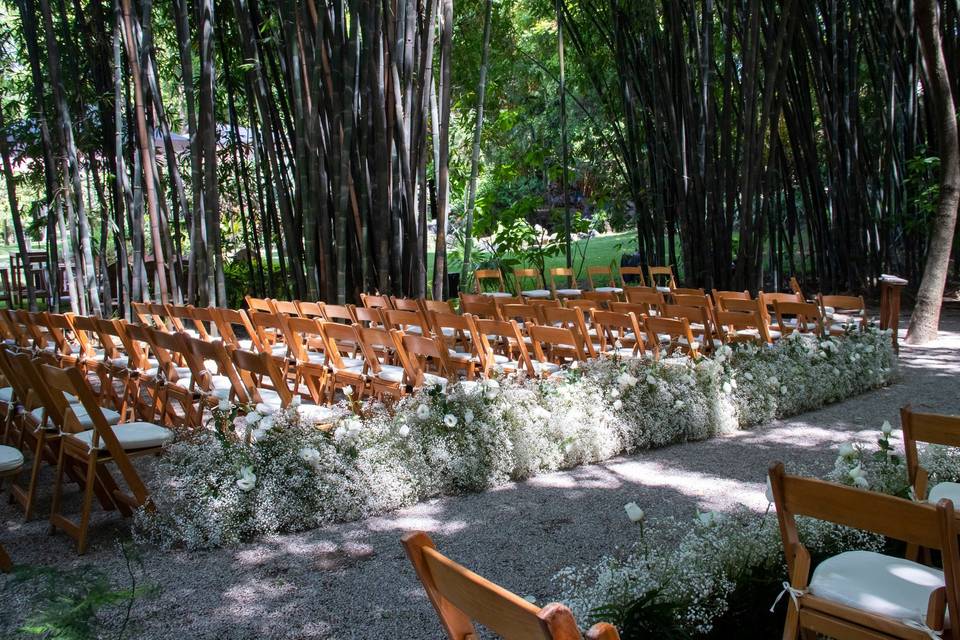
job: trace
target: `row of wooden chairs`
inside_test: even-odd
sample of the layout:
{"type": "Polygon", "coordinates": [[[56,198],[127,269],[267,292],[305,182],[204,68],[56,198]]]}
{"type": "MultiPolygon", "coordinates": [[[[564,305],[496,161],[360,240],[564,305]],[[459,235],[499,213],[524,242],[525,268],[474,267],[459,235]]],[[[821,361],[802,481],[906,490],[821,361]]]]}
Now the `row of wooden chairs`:
{"type": "MultiPolygon", "coordinates": [[[[573,269],[565,267],[549,268],[547,284],[538,268],[517,268],[513,270],[514,290],[510,293],[501,269],[480,269],[474,272],[474,293],[495,297],[513,295],[539,299],[552,298],[579,297],[586,291],[575,286],[577,278],[573,269]]],[[[677,287],[672,266],[649,266],[646,271],[647,280],[641,266],[621,266],[616,275],[610,266],[590,266],[585,269],[589,290],[601,293],[622,293],[624,289],[637,286],[655,288],[665,293],[677,287]]]]}

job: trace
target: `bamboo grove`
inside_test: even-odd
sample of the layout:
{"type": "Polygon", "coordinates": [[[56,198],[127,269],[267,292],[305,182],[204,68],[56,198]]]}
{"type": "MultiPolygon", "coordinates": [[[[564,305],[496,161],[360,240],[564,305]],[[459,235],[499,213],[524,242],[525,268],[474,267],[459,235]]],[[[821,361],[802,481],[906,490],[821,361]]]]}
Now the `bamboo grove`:
{"type": "MultiPolygon", "coordinates": [[[[929,227],[923,223],[924,215],[921,191],[910,179],[910,162],[919,156],[935,156],[938,141],[925,85],[912,0],[723,0],[639,2],[628,0],[582,0],[565,4],[563,16],[571,43],[586,67],[591,89],[612,127],[610,141],[638,211],[637,229],[644,261],[682,265],[697,285],[744,288],[780,287],[790,274],[808,274],[826,290],[861,290],[884,270],[917,279],[923,270],[929,227]]],[[[942,41],[953,69],[953,94],[958,93],[957,55],[960,38],[957,3],[942,2],[942,41]]]]}
{"type": "MultiPolygon", "coordinates": [[[[728,288],[779,288],[795,273],[829,291],[866,290],[883,271],[919,280],[927,252],[938,143],[911,0],[459,0],[456,17],[451,0],[77,0],[0,0],[0,9],[11,17],[0,36],[0,51],[20,80],[0,80],[0,153],[18,248],[26,252],[25,233],[43,236],[51,264],[63,263],[70,307],[83,313],[122,314],[133,299],[228,305],[229,261],[244,264],[245,293],[350,302],[364,289],[407,295],[447,296],[448,249],[463,237],[463,219],[472,221],[478,174],[514,148],[520,127],[543,126],[552,146],[544,182],[623,195],[643,264],[676,264],[688,285],[728,288]],[[528,50],[507,24],[521,13],[533,24],[552,24],[550,39],[528,50]],[[33,199],[13,167],[26,165],[38,186],[33,199]],[[512,129],[499,124],[509,109],[519,123],[512,129]],[[484,106],[494,127],[483,131],[484,106]],[[563,122],[562,142],[550,123],[563,122]],[[542,95],[530,103],[522,93],[542,95]]],[[[940,36],[954,72],[960,39],[957,3],[940,0],[940,36]]],[[[544,207],[584,208],[566,195],[560,204],[546,196],[544,207]]]]}

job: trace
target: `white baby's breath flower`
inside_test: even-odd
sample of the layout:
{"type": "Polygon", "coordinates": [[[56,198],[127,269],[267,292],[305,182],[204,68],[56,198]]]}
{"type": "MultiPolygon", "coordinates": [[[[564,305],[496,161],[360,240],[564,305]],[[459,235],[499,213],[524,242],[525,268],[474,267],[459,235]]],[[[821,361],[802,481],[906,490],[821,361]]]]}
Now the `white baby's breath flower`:
{"type": "Polygon", "coordinates": [[[642,523],[645,518],[645,514],[642,508],[639,507],[636,502],[631,502],[623,506],[629,519],[635,523],[642,523]]]}
{"type": "Polygon", "coordinates": [[[697,517],[700,524],[707,527],[710,527],[722,521],[723,517],[721,513],[714,511],[707,512],[698,512],[697,517]]]}
{"type": "Polygon", "coordinates": [[[299,395],[294,395],[291,399],[289,406],[295,408],[301,405],[302,403],[302,397],[299,395]]]}
{"type": "Polygon", "coordinates": [[[303,447],[298,452],[299,458],[309,465],[314,466],[320,461],[320,454],[318,450],[312,447],[303,447]]]}
{"type": "Polygon", "coordinates": [[[619,410],[623,408],[623,404],[622,400],[618,399],[613,402],[613,406],[612,404],[614,410],[619,410]]]}
{"type": "Polygon", "coordinates": [[[456,427],[458,421],[455,415],[450,414],[446,414],[443,419],[444,424],[448,428],[452,428],[456,427]]]}
{"type": "Polygon", "coordinates": [[[620,393],[619,389],[615,388],[612,388],[609,393],[610,397],[615,399],[619,397],[620,393]]]}
{"type": "Polygon", "coordinates": [[[222,412],[227,412],[231,411],[234,407],[233,403],[226,399],[221,399],[218,404],[218,410],[222,412]]]}
{"type": "Polygon", "coordinates": [[[246,414],[244,420],[248,426],[253,426],[262,419],[262,415],[255,411],[246,414]]]}
{"type": "Polygon", "coordinates": [[[464,412],[464,420],[465,424],[469,425],[473,423],[475,417],[472,409],[468,408],[464,412]]]}

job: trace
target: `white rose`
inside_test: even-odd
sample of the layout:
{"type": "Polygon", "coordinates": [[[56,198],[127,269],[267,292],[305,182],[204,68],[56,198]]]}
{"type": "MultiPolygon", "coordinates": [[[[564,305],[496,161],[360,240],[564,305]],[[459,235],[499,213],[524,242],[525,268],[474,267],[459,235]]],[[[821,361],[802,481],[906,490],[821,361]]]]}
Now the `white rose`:
{"type": "Polygon", "coordinates": [[[429,418],[431,414],[430,407],[426,404],[421,403],[416,410],[416,415],[420,420],[425,420],[429,418]]]}
{"type": "Polygon", "coordinates": [[[306,463],[312,465],[316,464],[320,460],[320,455],[317,449],[310,447],[303,447],[298,452],[299,457],[306,463]]]}
{"type": "Polygon", "coordinates": [[[622,409],[623,405],[623,404],[622,400],[618,399],[614,401],[613,405],[612,405],[614,410],[618,410],[622,409]]]}
{"type": "Polygon", "coordinates": [[[443,419],[445,426],[449,428],[455,428],[458,422],[456,416],[450,414],[446,414],[443,419]]]}
{"type": "Polygon", "coordinates": [[[647,375],[646,379],[646,383],[649,385],[655,385],[658,383],[657,382],[653,375],[647,375]]]}
{"type": "Polygon", "coordinates": [[[248,426],[252,426],[261,420],[262,416],[258,413],[254,411],[247,414],[244,419],[248,426]]]}
{"type": "Polygon", "coordinates": [[[840,457],[845,458],[851,458],[856,454],[856,450],[854,446],[850,443],[845,443],[840,446],[838,453],[840,457]]]}
{"type": "Polygon", "coordinates": [[[725,381],[722,386],[723,392],[729,395],[732,391],[732,387],[729,381],[725,381]]]}
{"type": "Polygon", "coordinates": [[[865,473],[860,464],[858,464],[848,472],[848,476],[851,480],[855,481],[859,478],[865,478],[865,473]]]}
{"type": "Polygon", "coordinates": [[[749,381],[751,381],[753,380],[753,376],[750,372],[746,372],[744,375],[745,379],[749,381]]]}
{"type": "Polygon", "coordinates": [[[779,381],[777,377],[773,376],[771,376],[768,380],[768,385],[772,387],[776,387],[779,386],[779,381]]]}
{"type": "Polygon", "coordinates": [[[345,396],[349,398],[353,395],[354,390],[352,386],[348,385],[342,388],[342,391],[345,396]]]}
{"type": "Polygon", "coordinates": [[[334,437],[337,442],[342,441],[347,435],[347,428],[341,425],[337,427],[334,431],[334,437]]]}
{"type": "Polygon", "coordinates": [[[617,389],[615,388],[610,391],[610,397],[615,399],[619,397],[621,392],[617,389]]]}
{"type": "Polygon", "coordinates": [[[255,410],[259,413],[264,416],[272,415],[275,411],[275,408],[261,402],[256,405],[255,410]]]}
{"type": "Polygon", "coordinates": [[[404,438],[408,437],[410,433],[410,427],[404,423],[398,430],[398,435],[404,438]]]}
{"type": "Polygon", "coordinates": [[[869,483],[866,478],[861,476],[854,479],[853,481],[855,486],[859,488],[865,489],[869,489],[869,483]]]}
{"type": "Polygon", "coordinates": [[[240,476],[236,481],[236,485],[241,491],[248,492],[255,487],[257,478],[251,466],[243,466],[240,471],[240,476]]]}
{"type": "Polygon", "coordinates": [[[884,435],[889,437],[893,430],[892,426],[889,421],[884,421],[882,425],[881,430],[884,435]]]}
{"type": "Polygon", "coordinates": [[[467,408],[464,413],[464,422],[468,425],[472,424],[475,418],[474,413],[471,409],[467,408]]]}
{"type": "Polygon", "coordinates": [[[263,439],[267,434],[269,430],[261,428],[255,428],[251,433],[251,437],[254,442],[259,441],[263,439]]]}
{"type": "Polygon", "coordinates": [[[640,508],[634,501],[624,505],[624,509],[629,519],[635,523],[642,523],[645,518],[645,514],[642,508],[640,508]]]}

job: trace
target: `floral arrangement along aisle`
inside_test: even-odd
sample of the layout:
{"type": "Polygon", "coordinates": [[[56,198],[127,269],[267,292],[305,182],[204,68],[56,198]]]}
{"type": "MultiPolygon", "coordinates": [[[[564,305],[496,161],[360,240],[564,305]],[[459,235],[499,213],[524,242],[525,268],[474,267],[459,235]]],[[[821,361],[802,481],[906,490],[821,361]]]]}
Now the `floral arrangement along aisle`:
{"type": "Polygon", "coordinates": [[[332,431],[321,431],[301,420],[296,407],[273,414],[263,405],[241,417],[239,408],[223,402],[213,415],[217,427],[170,446],[159,462],[160,487],[154,496],[158,511],[138,514],[137,529],[143,537],[161,544],[200,548],[231,544],[265,534],[296,531],[385,512],[438,495],[475,491],[545,472],[602,461],[622,453],[710,437],[821,406],[890,382],[895,364],[889,333],[872,328],[822,340],[794,334],[771,347],[723,347],[711,358],[672,357],[657,361],[606,356],[568,369],[548,380],[506,377],[434,387],[409,396],[390,409],[369,402],[358,417],[359,404],[350,397],[332,431]]]}

